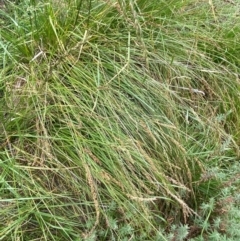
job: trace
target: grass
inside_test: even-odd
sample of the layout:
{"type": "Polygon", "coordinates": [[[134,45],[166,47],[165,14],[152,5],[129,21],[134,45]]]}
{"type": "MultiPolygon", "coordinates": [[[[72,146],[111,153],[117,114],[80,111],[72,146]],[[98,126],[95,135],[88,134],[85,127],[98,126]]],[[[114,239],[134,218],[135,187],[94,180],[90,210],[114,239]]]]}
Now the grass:
{"type": "Polygon", "coordinates": [[[233,217],[232,212],[239,213],[239,182],[231,177],[238,176],[240,111],[239,106],[239,64],[238,51],[239,27],[238,4],[219,1],[160,1],[109,1],[105,0],[79,1],[25,1],[17,3],[6,2],[0,13],[0,64],[0,124],[0,206],[0,240],[185,240],[239,240],[238,216],[233,217]],[[224,210],[225,200],[229,201],[228,209],[224,210]]]}

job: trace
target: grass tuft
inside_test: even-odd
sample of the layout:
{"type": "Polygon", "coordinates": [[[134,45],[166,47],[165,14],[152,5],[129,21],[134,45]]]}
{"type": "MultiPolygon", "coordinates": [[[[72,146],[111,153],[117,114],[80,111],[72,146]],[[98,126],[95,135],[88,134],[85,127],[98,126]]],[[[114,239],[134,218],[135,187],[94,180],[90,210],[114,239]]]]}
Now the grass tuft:
{"type": "MultiPolygon", "coordinates": [[[[219,1],[145,1],[88,0],[88,1],[21,1],[17,3],[5,2],[5,8],[0,8],[0,240],[199,240],[208,234],[211,241],[227,236],[238,237],[237,228],[221,231],[221,214],[212,221],[217,212],[217,197],[231,196],[229,190],[221,194],[221,187],[230,182],[237,189],[240,186],[230,177],[235,170],[232,167],[239,157],[239,60],[237,39],[239,39],[237,5],[219,1]],[[193,233],[199,233],[196,239],[193,233]]],[[[238,206],[234,201],[231,210],[238,206]]]]}

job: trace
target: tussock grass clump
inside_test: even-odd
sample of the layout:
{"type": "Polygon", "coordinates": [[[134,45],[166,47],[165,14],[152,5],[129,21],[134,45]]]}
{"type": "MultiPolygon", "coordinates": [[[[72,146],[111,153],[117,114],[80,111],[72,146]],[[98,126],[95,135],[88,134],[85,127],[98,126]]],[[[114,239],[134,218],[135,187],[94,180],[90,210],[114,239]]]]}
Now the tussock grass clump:
{"type": "Polygon", "coordinates": [[[237,138],[240,134],[235,130],[239,125],[238,94],[239,86],[238,74],[239,61],[234,51],[237,41],[237,23],[230,29],[224,14],[234,10],[234,5],[214,6],[203,1],[197,4],[193,1],[139,1],[55,1],[23,1],[16,4],[8,3],[5,9],[1,11],[1,58],[0,140],[1,200],[0,239],[7,240],[168,240],[163,234],[173,224],[192,224],[203,203],[218,195],[221,182],[214,168],[226,169],[238,154],[237,138]]]}

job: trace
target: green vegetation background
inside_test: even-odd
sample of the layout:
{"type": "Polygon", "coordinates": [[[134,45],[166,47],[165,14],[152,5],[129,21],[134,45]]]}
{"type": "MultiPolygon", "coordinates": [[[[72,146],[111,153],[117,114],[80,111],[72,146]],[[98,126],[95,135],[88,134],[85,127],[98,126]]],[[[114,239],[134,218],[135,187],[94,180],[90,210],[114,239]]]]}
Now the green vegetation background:
{"type": "Polygon", "coordinates": [[[45,1],[25,0],[14,3],[6,0],[0,6],[0,218],[0,240],[8,241],[47,240],[87,240],[165,240],[169,241],[194,240],[240,240],[239,182],[239,139],[240,135],[239,74],[240,5],[238,1],[210,0],[186,0],[59,0],[45,1]]]}

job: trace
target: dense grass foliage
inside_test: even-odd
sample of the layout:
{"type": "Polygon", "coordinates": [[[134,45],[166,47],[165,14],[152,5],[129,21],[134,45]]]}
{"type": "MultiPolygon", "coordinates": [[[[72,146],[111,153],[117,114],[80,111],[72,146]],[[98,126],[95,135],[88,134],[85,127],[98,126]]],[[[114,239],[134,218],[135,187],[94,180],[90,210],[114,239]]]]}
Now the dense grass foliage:
{"type": "Polygon", "coordinates": [[[238,207],[239,147],[240,128],[239,81],[239,5],[233,1],[125,0],[61,0],[43,1],[26,0],[14,3],[6,1],[0,12],[0,236],[0,240],[182,240],[208,240],[240,240],[237,225],[240,215],[231,216],[233,212],[240,214],[238,207]]]}

